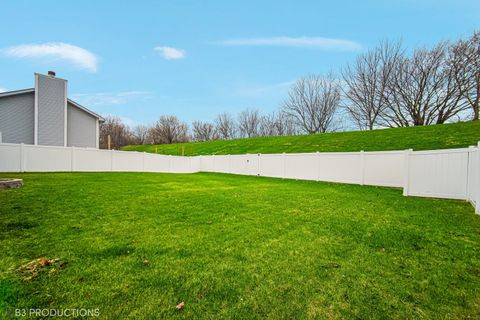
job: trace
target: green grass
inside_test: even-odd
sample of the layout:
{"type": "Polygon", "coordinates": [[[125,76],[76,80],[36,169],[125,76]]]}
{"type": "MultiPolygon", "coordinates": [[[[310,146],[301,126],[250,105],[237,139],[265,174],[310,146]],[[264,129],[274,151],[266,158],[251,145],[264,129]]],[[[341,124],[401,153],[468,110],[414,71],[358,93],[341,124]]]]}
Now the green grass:
{"type": "Polygon", "coordinates": [[[404,197],[399,189],[204,173],[180,175],[145,173],[57,173],[53,174],[2,174],[2,177],[22,177],[25,183],[22,189],[0,191],[0,318],[6,308],[99,308],[103,319],[201,318],[272,319],[286,318],[355,319],[413,318],[432,319],[480,318],[480,219],[469,204],[462,201],[404,197]],[[14,269],[38,257],[57,258],[66,265],[47,268],[32,280],[26,280],[14,269]],[[185,301],[185,310],[175,311],[175,304],[185,301]]]}
{"type": "Polygon", "coordinates": [[[122,150],[139,151],[175,155],[182,155],[182,145],[184,145],[186,155],[231,154],[264,153],[327,152],[371,151],[398,150],[412,149],[417,150],[426,150],[467,147],[471,145],[476,145],[480,139],[480,121],[460,123],[417,127],[386,129],[367,131],[357,131],[295,136],[283,137],[265,137],[224,141],[213,141],[194,143],[159,145],[135,145],[123,147],[122,150]]]}

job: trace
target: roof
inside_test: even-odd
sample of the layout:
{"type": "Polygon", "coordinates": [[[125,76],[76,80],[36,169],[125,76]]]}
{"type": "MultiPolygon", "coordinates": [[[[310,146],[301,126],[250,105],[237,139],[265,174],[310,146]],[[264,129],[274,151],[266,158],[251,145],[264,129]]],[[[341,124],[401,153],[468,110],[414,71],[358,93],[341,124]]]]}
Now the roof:
{"type": "MultiPolygon", "coordinates": [[[[19,90],[4,92],[0,92],[0,98],[6,97],[23,94],[30,93],[34,93],[36,89],[32,88],[31,88],[19,90]]],[[[105,119],[96,113],[83,106],[76,102],[68,98],[67,101],[76,107],[84,111],[97,118],[102,122],[106,120],[105,119]]]]}
{"type": "Polygon", "coordinates": [[[81,109],[86,112],[97,118],[102,122],[106,120],[105,119],[96,113],[90,110],[76,102],[68,98],[68,102],[80,109],[81,109]]]}
{"type": "Polygon", "coordinates": [[[36,90],[34,88],[30,88],[28,89],[16,90],[14,91],[0,92],[0,98],[10,96],[22,94],[33,92],[36,90]]]}

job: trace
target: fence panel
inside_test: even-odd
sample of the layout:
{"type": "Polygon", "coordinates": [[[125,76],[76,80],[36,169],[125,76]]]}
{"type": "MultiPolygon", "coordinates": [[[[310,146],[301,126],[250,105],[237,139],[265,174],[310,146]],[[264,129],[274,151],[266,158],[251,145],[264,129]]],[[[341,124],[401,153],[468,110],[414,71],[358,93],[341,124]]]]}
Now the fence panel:
{"type": "Polygon", "coordinates": [[[258,175],[263,176],[270,177],[285,178],[286,173],[285,169],[286,161],[286,154],[261,154],[258,158],[258,166],[259,170],[258,175]]]}
{"type": "Polygon", "coordinates": [[[215,172],[214,160],[214,156],[200,156],[201,160],[200,159],[201,165],[201,171],[210,172],[215,172]]]}
{"type": "Polygon", "coordinates": [[[313,153],[314,154],[286,154],[285,163],[285,178],[297,179],[306,180],[318,180],[318,173],[319,167],[318,158],[317,154],[313,153]]]}
{"type": "Polygon", "coordinates": [[[213,156],[214,170],[212,171],[217,172],[230,173],[230,156],[226,155],[217,155],[213,156]]]}
{"type": "Polygon", "coordinates": [[[424,151],[413,152],[409,155],[407,178],[407,195],[457,199],[467,199],[468,154],[468,149],[424,151]]]}
{"type": "Polygon", "coordinates": [[[22,168],[22,162],[21,145],[17,144],[0,144],[0,172],[19,172],[23,171],[22,168]]]}
{"type": "Polygon", "coordinates": [[[405,161],[406,153],[403,151],[393,151],[391,152],[364,152],[364,161],[363,184],[368,185],[392,187],[404,187],[405,165],[405,161]]]}
{"type": "Polygon", "coordinates": [[[192,173],[199,172],[201,171],[201,158],[199,157],[189,157],[190,161],[190,168],[192,173]]]}
{"type": "Polygon", "coordinates": [[[167,173],[170,172],[169,163],[169,156],[154,154],[149,153],[145,153],[144,156],[144,171],[149,172],[163,172],[167,173]]]}
{"type": "Polygon", "coordinates": [[[230,169],[231,169],[230,173],[244,175],[258,175],[259,156],[256,154],[246,154],[244,155],[230,155],[230,169]]]}
{"type": "Polygon", "coordinates": [[[360,152],[356,152],[354,153],[319,153],[318,167],[319,169],[318,180],[323,181],[347,183],[358,184],[362,183],[362,157],[360,152]]]}
{"type": "Polygon", "coordinates": [[[190,167],[190,161],[189,157],[175,156],[169,156],[169,160],[170,170],[169,172],[174,173],[191,173],[193,172],[190,167]]]}
{"type": "Polygon", "coordinates": [[[112,170],[112,154],[110,151],[93,149],[81,148],[73,148],[73,157],[74,159],[72,171],[99,172],[112,170]]]}
{"type": "Polygon", "coordinates": [[[23,157],[24,165],[24,171],[43,172],[66,172],[71,171],[72,165],[71,148],[48,146],[44,146],[24,145],[24,153],[23,157]]]}
{"type": "Polygon", "coordinates": [[[128,172],[139,172],[143,171],[143,153],[123,151],[116,151],[112,153],[112,171],[116,171],[121,172],[121,171],[128,172]]]}

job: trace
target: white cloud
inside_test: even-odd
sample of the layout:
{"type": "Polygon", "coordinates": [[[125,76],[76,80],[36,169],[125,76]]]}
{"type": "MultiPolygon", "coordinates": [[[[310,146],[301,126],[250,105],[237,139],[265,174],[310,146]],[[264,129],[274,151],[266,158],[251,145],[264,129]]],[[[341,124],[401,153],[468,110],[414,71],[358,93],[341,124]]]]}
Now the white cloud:
{"type": "Polygon", "coordinates": [[[279,37],[253,38],[233,39],[221,41],[218,44],[229,46],[273,46],[296,47],[303,47],[335,50],[346,51],[353,51],[361,49],[361,45],[358,43],[350,40],[330,38],[318,37],[291,37],[281,36],[279,37]]]}
{"type": "Polygon", "coordinates": [[[153,49],[158,52],[167,60],[173,60],[182,59],[186,57],[186,51],[184,50],[171,47],[163,46],[158,46],[153,49]]]}
{"type": "Polygon", "coordinates": [[[56,43],[35,44],[25,44],[2,49],[1,51],[5,56],[17,58],[38,59],[46,60],[47,62],[52,61],[62,61],[71,63],[77,68],[91,72],[96,72],[97,70],[98,58],[92,52],[77,46],[60,42],[56,43]]]}
{"type": "Polygon", "coordinates": [[[150,95],[150,92],[144,91],[124,91],[126,92],[110,93],[87,93],[73,94],[72,96],[73,100],[77,101],[81,104],[86,106],[95,107],[103,106],[120,105],[126,104],[130,101],[135,98],[142,97],[146,97],[150,95]]]}
{"type": "Polygon", "coordinates": [[[5,92],[9,91],[5,88],[0,87],[0,93],[5,92]]]}

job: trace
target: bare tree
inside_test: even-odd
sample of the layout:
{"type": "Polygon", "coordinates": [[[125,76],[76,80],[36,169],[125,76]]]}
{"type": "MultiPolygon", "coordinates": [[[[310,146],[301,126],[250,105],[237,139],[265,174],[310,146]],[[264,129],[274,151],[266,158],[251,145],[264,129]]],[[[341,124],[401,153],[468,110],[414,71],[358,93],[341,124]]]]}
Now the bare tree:
{"type": "Polygon", "coordinates": [[[276,136],[278,135],[277,126],[277,118],[275,113],[270,113],[272,114],[267,114],[260,117],[259,125],[259,129],[258,132],[260,136],[276,136]]]}
{"type": "Polygon", "coordinates": [[[283,110],[288,114],[295,118],[300,127],[306,132],[310,134],[328,132],[331,128],[332,122],[336,111],[339,106],[341,95],[340,83],[334,78],[332,74],[328,74],[327,76],[311,75],[302,78],[293,85],[286,100],[283,105],[283,110]]]}
{"type": "Polygon", "coordinates": [[[201,142],[205,141],[216,140],[217,136],[215,126],[211,123],[199,121],[195,121],[192,123],[193,139],[195,141],[201,141],[201,142]]]}
{"type": "Polygon", "coordinates": [[[236,134],[236,126],[234,118],[228,113],[221,113],[216,117],[215,122],[215,126],[219,139],[226,140],[235,138],[236,134]]]}
{"type": "Polygon", "coordinates": [[[455,74],[457,84],[462,92],[462,94],[473,113],[473,120],[475,121],[479,120],[480,114],[480,31],[476,31],[468,40],[460,40],[451,46],[451,55],[450,66],[455,74]]]}
{"type": "Polygon", "coordinates": [[[299,131],[294,118],[285,113],[286,112],[273,112],[270,114],[264,115],[260,117],[259,128],[259,136],[286,136],[298,134],[299,131]]]}
{"type": "Polygon", "coordinates": [[[120,147],[134,143],[133,136],[130,130],[126,124],[124,124],[120,118],[115,116],[107,116],[104,122],[100,124],[100,139],[99,143],[101,149],[108,149],[108,136],[110,136],[111,144],[111,149],[119,149],[120,147]]]}
{"type": "Polygon", "coordinates": [[[247,109],[239,113],[238,119],[238,130],[241,137],[246,137],[250,138],[259,136],[260,114],[257,109],[247,109]]]}
{"type": "Polygon", "coordinates": [[[135,143],[138,144],[147,144],[148,142],[149,132],[150,128],[146,125],[140,124],[141,125],[136,125],[133,129],[133,135],[135,139],[135,143]]]}
{"type": "Polygon", "coordinates": [[[182,122],[175,116],[169,116],[163,115],[154,125],[151,129],[151,136],[154,144],[168,144],[181,142],[185,142],[189,140],[188,133],[188,125],[182,122]]]}
{"type": "Polygon", "coordinates": [[[451,45],[448,45],[445,50],[445,59],[442,66],[441,75],[443,79],[442,88],[437,91],[434,100],[435,107],[437,111],[436,124],[442,124],[452,119],[460,119],[465,112],[463,112],[469,109],[468,100],[466,98],[466,90],[468,90],[468,80],[465,78],[458,77],[457,72],[452,66],[452,61],[455,61],[456,58],[454,53],[451,49],[451,45]]]}
{"type": "Polygon", "coordinates": [[[346,85],[344,92],[347,102],[346,110],[350,116],[361,130],[367,129],[372,130],[379,123],[379,118],[386,109],[388,105],[388,101],[386,98],[386,92],[389,81],[393,71],[403,53],[400,42],[393,43],[387,42],[383,42],[376,48],[364,54],[359,56],[353,66],[347,66],[342,73],[343,79],[346,85]]]}
{"type": "Polygon", "coordinates": [[[280,110],[280,111],[276,113],[276,119],[275,123],[277,135],[280,136],[290,136],[299,134],[300,132],[299,128],[294,117],[280,110]]]}
{"type": "Polygon", "coordinates": [[[447,63],[448,43],[441,43],[430,50],[426,49],[416,49],[411,58],[404,57],[398,60],[390,78],[385,96],[388,101],[388,109],[382,116],[387,126],[393,127],[400,126],[414,126],[444,123],[465,110],[465,105],[462,101],[460,88],[456,83],[455,77],[447,63]]]}

